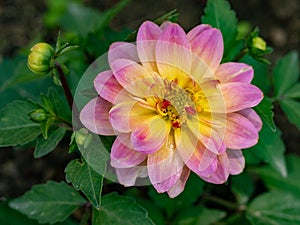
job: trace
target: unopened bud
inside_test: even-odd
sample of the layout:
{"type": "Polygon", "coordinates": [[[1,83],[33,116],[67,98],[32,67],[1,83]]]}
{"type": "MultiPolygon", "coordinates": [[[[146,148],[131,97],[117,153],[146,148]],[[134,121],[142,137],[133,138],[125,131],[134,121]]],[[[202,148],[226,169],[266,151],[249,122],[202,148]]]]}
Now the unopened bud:
{"type": "Polygon", "coordinates": [[[75,132],[75,140],[77,144],[84,147],[84,148],[88,147],[88,146],[92,140],[92,135],[90,134],[89,133],[87,129],[83,128],[81,128],[81,129],[75,132]]]}
{"type": "Polygon", "coordinates": [[[38,109],[30,113],[29,115],[31,119],[37,122],[42,122],[46,120],[47,118],[47,114],[44,109],[40,108],[41,109],[38,109]]]}
{"type": "Polygon", "coordinates": [[[29,50],[31,51],[28,57],[28,62],[27,64],[30,70],[35,73],[43,75],[48,73],[50,71],[51,67],[51,60],[53,56],[54,52],[53,47],[46,43],[39,43],[35,45],[29,50]]]}
{"type": "Polygon", "coordinates": [[[264,51],[266,50],[267,46],[266,42],[260,37],[254,37],[252,40],[252,48],[258,49],[264,51]]]}

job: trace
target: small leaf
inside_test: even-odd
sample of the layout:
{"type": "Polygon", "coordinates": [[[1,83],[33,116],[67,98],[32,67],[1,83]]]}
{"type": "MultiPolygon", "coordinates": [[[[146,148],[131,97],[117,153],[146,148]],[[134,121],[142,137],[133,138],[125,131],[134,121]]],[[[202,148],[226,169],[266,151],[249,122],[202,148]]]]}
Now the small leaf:
{"type": "Polygon", "coordinates": [[[33,186],[31,190],[27,192],[22,196],[11,201],[8,205],[12,208],[15,209],[31,218],[39,221],[39,223],[48,223],[52,224],[63,221],[74,211],[80,206],[86,203],[85,199],[82,198],[74,189],[63,182],[59,183],[51,181],[47,183],[33,186]]]}
{"type": "Polygon", "coordinates": [[[263,161],[269,164],[275,171],[279,172],[282,177],[285,177],[287,174],[285,159],[284,154],[285,150],[285,146],[281,138],[281,133],[279,129],[277,128],[276,132],[274,132],[267,127],[266,123],[263,118],[263,125],[262,129],[259,134],[259,140],[258,144],[251,148],[253,153],[257,157],[263,161]]]}
{"type": "Polygon", "coordinates": [[[194,208],[189,208],[185,210],[184,210],[176,217],[175,221],[176,221],[175,225],[210,225],[215,223],[222,219],[227,215],[224,211],[213,209],[204,208],[200,208],[192,207],[194,208]]]}
{"type": "Polygon", "coordinates": [[[286,97],[298,99],[300,99],[300,82],[297,83],[287,90],[284,95],[286,97]]]}
{"type": "Polygon", "coordinates": [[[175,9],[171,11],[154,20],[154,23],[158,24],[159,25],[160,25],[164,22],[166,21],[177,22],[179,18],[179,14],[177,9],[175,9]]]}
{"type": "MultiPolygon", "coordinates": [[[[177,22],[179,17],[179,13],[178,13],[177,9],[175,9],[171,11],[154,20],[153,22],[159,25],[166,21],[177,22]]],[[[132,32],[126,37],[125,41],[130,42],[134,42],[136,40],[137,30],[136,30],[132,32]]]]}
{"type": "Polygon", "coordinates": [[[67,53],[80,47],[81,46],[68,46],[66,47],[59,52],[59,56],[61,56],[67,53]]]}
{"type": "Polygon", "coordinates": [[[299,60],[298,53],[295,51],[291,51],[291,52],[286,55],[286,56],[279,60],[275,67],[273,72],[274,76],[274,83],[275,95],[279,97],[283,95],[284,95],[284,93],[298,81],[299,75],[299,60]]]}
{"type": "Polygon", "coordinates": [[[29,114],[38,108],[37,104],[30,101],[15,101],[7,105],[7,107],[3,109],[0,113],[0,147],[8,146],[12,146],[25,144],[35,139],[41,132],[40,128],[40,124],[37,123],[30,119],[29,114]]]}
{"type": "Polygon", "coordinates": [[[286,158],[287,172],[288,170],[287,177],[284,177],[278,176],[278,173],[267,166],[261,167],[254,169],[255,172],[258,173],[267,187],[272,190],[282,190],[291,193],[299,198],[300,198],[300,178],[299,180],[300,174],[300,157],[295,155],[288,155],[286,158]]]}
{"type": "Polygon", "coordinates": [[[237,34],[237,27],[238,21],[236,17],[236,13],[230,8],[230,5],[228,1],[222,0],[208,0],[206,8],[204,10],[205,14],[202,18],[202,23],[207,24],[209,24],[216,28],[220,29],[222,33],[224,41],[224,58],[226,58],[227,54],[229,54],[231,50],[231,48],[235,46],[237,34]]]}
{"type": "Polygon", "coordinates": [[[93,218],[93,225],[101,224],[110,225],[122,224],[123,225],[152,225],[154,224],[148,216],[147,211],[137,204],[133,198],[121,196],[116,193],[111,193],[104,196],[103,195],[101,208],[98,212],[95,208],[93,218]]]}
{"type": "MultiPolygon", "coordinates": [[[[91,139],[88,146],[80,145],[78,147],[81,153],[81,154],[90,167],[94,169],[97,173],[103,176],[106,172],[107,165],[109,162],[110,156],[108,150],[108,149],[105,145],[108,143],[102,142],[98,135],[96,135],[92,134],[91,139]]],[[[108,177],[114,180],[115,178],[108,177]]],[[[115,176],[114,172],[112,176],[115,176]]]]}
{"type": "Polygon", "coordinates": [[[282,109],[285,113],[289,121],[293,124],[300,130],[300,102],[295,100],[286,98],[286,99],[279,101],[279,103],[282,109]]]}
{"type": "Polygon", "coordinates": [[[56,147],[60,141],[61,141],[65,134],[66,130],[66,129],[61,127],[59,128],[50,130],[48,134],[48,138],[46,140],[43,136],[39,136],[39,137],[37,140],[36,147],[34,153],[34,157],[37,158],[41,157],[49,153],[56,148],[56,147]]]}
{"type": "Polygon", "coordinates": [[[79,162],[79,160],[72,160],[67,166],[65,170],[66,176],[66,181],[68,182],[72,182],[72,183],[76,190],[80,190],[86,195],[89,200],[94,206],[98,210],[101,204],[101,194],[103,181],[103,177],[101,176],[97,173],[85,162],[79,162]]]}
{"type": "Polygon", "coordinates": [[[277,131],[276,130],[276,127],[273,118],[274,118],[274,114],[272,110],[273,108],[273,106],[270,100],[266,97],[265,96],[259,105],[258,105],[254,108],[256,111],[260,116],[260,117],[264,119],[264,120],[273,132],[277,131]]]}
{"type": "Polygon", "coordinates": [[[254,225],[296,225],[300,224],[300,199],[296,198],[292,195],[288,193],[284,192],[269,192],[271,193],[266,193],[259,196],[254,199],[247,208],[246,213],[247,219],[254,225]]]}
{"type": "Polygon", "coordinates": [[[92,99],[97,97],[98,95],[98,94],[95,89],[94,87],[89,87],[91,88],[87,88],[80,91],[79,94],[89,98],[92,99]]]}

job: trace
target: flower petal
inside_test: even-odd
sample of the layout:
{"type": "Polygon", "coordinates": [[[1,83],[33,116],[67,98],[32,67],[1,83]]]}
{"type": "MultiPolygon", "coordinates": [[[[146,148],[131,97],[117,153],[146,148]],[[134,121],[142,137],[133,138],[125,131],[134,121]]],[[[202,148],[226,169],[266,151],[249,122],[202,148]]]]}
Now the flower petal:
{"type": "MultiPolygon", "coordinates": [[[[187,33],[187,38],[191,45],[192,52],[196,54],[199,58],[203,60],[204,62],[209,68],[212,74],[214,74],[218,67],[221,61],[223,54],[224,47],[223,43],[223,39],[220,30],[211,27],[210,25],[201,25],[197,26],[187,33]]],[[[197,60],[193,62],[192,68],[198,63],[197,57],[193,58],[197,60]]]]}
{"type": "Polygon", "coordinates": [[[110,47],[108,52],[108,56],[109,64],[111,65],[112,62],[117,59],[128,59],[135,62],[139,62],[138,54],[137,53],[137,49],[135,45],[127,42],[114,42],[110,47]]]}
{"type": "Polygon", "coordinates": [[[112,107],[112,108],[109,113],[109,118],[113,128],[118,131],[124,133],[128,133],[130,132],[134,129],[141,123],[146,120],[154,116],[156,113],[148,108],[142,107],[139,102],[133,100],[131,101],[122,102],[112,107]]]}
{"type": "Polygon", "coordinates": [[[129,94],[118,82],[115,78],[111,70],[107,70],[109,71],[100,72],[102,73],[98,74],[94,81],[94,86],[99,95],[106,100],[114,104],[116,104],[123,101],[127,101],[131,99],[131,97],[127,94],[129,94]]]}
{"type": "Polygon", "coordinates": [[[148,174],[151,182],[157,191],[160,193],[168,191],[172,187],[173,187],[176,182],[180,179],[184,163],[179,155],[178,151],[175,148],[174,135],[169,135],[163,146],[159,150],[152,154],[148,155],[147,165],[148,169],[148,174]]]}
{"type": "Polygon", "coordinates": [[[257,130],[258,131],[260,131],[262,127],[262,121],[258,114],[252,109],[250,108],[246,109],[245,109],[238,112],[240,114],[247,118],[253,125],[257,130]]]}
{"type": "Polygon", "coordinates": [[[226,106],[223,94],[218,86],[219,86],[219,82],[218,81],[214,79],[215,80],[208,80],[202,81],[199,85],[203,94],[203,98],[202,96],[198,102],[198,103],[205,112],[221,113],[225,113],[226,111],[226,106]]]}
{"type": "Polygon", "coordinates": [[[157,115],[150,118],[142,122],[138,125],[136,126],[131,135],[131,142],[134,149],[134,150],[149,154],[153,153],[163,147],[168,136],[171,128],[171,126],[170,122],[164,120],[161,116],[157,115]]]}
{"type": "Polygon", "coordinates": [[[175,184],[175,185],[170,188],[167,192],[170,198],[174,198],[180,194],[184,189],[186,182],[190,174],[190,169],[188,167],[184,166],[182,170],[182,172],[180,178],[175,184]]]}
{"type": "Polygon", "coordinates": [[[185,31],[181,28],[178,24],[170,23],[165,29],[159,38],[156,45],[156,56],[155,54],[158,70],[162,77],[179,82],[180,85],[183,86],[180,82],[185,82],[186,79],[189,78],[191,69],[191,54],[190,45],[186,37],[185,31]]]}
{"type": "Polygon", "coordinates": [[[211,176],[207,177],[200,177],[203,179],[208,182],[216,184],[221,184],[227,181],[229,174],[229,161],[227,156],[226,153],[225,153],[218,156],[217,164],[217,168],[213,174],[211,176]]]}
{"type": "Polygon", "coordinates": [[[157,73],[153,72],[150,73],[144,69],[141,65],[132,61],[124,59],[117,59],[111,63],[112,70],[115,77],[122,87],[128,91],[131,95],[143,98],[149,96],[153,96],[160,93],[163,82],[161,78],[157,73]]]}
{"type": "Polygon", "coordinates": [[[220,65],[217,70],[215,74],[216,78],[222,83],[238,82],[249,83],[252,81],[254,75],[254,71],[252,67],[246,64],[242,63],[228,62],[230,63],[225,63],[220,65]]]}
{"type": "Polygon", "coordinates": [[[114,142],[111,149],[111,166],[115,167],[116,168],[128,168],[133,167],[140,164],[141,163],[147,158],[147,155],[133,150],[130,141],[130,135],[128,134],[124,134],[120,133],[114,142]]]}
{"type": "Polygon", "coordinates": [[[157,71],[157,69],[155,61],[155,52],[156,44],[157,40],[162,33],[162,29],[157,25],[154,23],[150,21],[145,21],[140,27],[137,34],[137,49],[139,58],[143,66],[147,68],[149,70],[157,71]]]}
{"type": "Polygon", "coordinates": [[[243,109],[248,108],[255,106],[262,100],[263,96],[263,94],[260,89],[253,85],[245,83],[238,82],[235,82],[231,83],[219,84],[219,87],[222,92],[226,106],[226,109],[227,113],[238,111],[243,109]]]}
{"type": "Polygon", "coordinates": [[[258,141],[258,132],[257,130],[249,120],[243,116],[237,113],[231,113],[227,115],[226,133],[225,131],[225,134],[224,141],[227,147],[233,149],[239,149],[248,148],[254,146],[258,141]]]}
{"type": "Polygon", "coordinates": [[[227,149],[226,153],[227,153],[228,158],[229,162],[229,173],[233,175],[235,175],[240,174],[243,170],[245,166],[245,159],[243,155],[241,150],[235,150],[227,149]]]}
{"type": "Polygon", "coordinates": [[[190,130],[194,137],[196,137],[205,147],[206,148],[216,154],[218,154],[224,152],[226,148],[223,142],[224,131],[225,131],[222,127],[217,125],[217,121],[213,123],[209,124],[204,121],[200,121],[199,119],[188,119],[187,122],[187,126],[190,130]],[[220,130],[216,129],[220,127],[220,130]]]}
{"type": "MultiPolygon", "coordinates": [[[[177,129],[176,131],[175,129],[175,135],[176,145],[179,153],[182,159],[190,170],[191,170],[200,176],[202,176],[204,171],[213,163],[217,156],[216,154],[206,148],[193,134],[188,128],[182,128],[181,130],[177,129]]],[[[206,174],[208,177],[207,173],[206,174]]]]}
{"type": "Polygon", "coordinates": [[[109,120],[109,110],[111,109],[112,105],[111,103],[99,97],[100,98],[95,98],[88,102],[81,111],[80,114],[80,120],[84,126],[93,132],[97,134],[106,135],[115,135],[114,129],[112,127],[109,120]]]}
{"type": "Polygon", "coordinates": [[[135,185],[136,181],[137,178],[139,177],[144,178],[147,173],[147,167],[143,166],[134,166],[136,167],[128,168],[115,168],[119,183],[127,187],[135,185]]]}

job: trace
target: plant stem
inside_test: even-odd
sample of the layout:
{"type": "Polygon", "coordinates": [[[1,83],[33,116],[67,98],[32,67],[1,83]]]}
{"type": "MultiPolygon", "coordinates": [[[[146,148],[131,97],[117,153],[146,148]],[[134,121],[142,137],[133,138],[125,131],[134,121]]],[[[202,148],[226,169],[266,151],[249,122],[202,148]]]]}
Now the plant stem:
{"type": "Polygon", "coordinates": [[[243,58],[244,55],[249,51],[248,48],[244,48],[239,54],[240,55],[237,55],[233,61],[236,62],[237,62],[242,58],[243,58]]]}
{"type": "Polygon", "coordinates": [[[73,104],[73,97],[70,89],[66,79],[65,75],[61,66],[58,62],[55,62],[55,66],[58,72],[59,76],[64,92],[65,95],[68,102],[69,106],[72,112],[73,104]]]}
{"type": "Polygon", "coordinates": [[[239,204],[233,203],[223,199],[217,197],[209,194],[204,194],[203,197],[205,200],[213,202],[226,207],[230,209],[237,210],[241,211],[241,206],[239,204]]]}

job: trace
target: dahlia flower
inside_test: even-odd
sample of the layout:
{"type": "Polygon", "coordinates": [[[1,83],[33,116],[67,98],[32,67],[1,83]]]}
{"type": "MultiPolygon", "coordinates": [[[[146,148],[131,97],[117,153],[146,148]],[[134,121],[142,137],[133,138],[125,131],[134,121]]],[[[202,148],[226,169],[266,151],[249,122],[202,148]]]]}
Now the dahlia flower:
{"type": "Polygon", "coordinates": [[[117,42],[112,44],[108,53],[109,70],[99,73],[94,81],[94,86],[99,95],[86,104],[79,115],[84,126],[96,134],[107,135],[117,135],[111,150],[110,165],[115,168],[119,182],[125,186],[133,186],[139,177],[148,177],[152,184],[159,193],[167,192],[170,197],[174,197],[181,193],[189,176],[191,170],[205,181],[216,184],[224,183],[228,178],[230,174],[238,174],[242,172],[245,165],[245,161],[241,149],[248,148],[256,144],[258,140],[258,133],[262,125],[261,119],[251,107],[255,106],[262,100],[263,95],[260,89],[250,83],[253,77],[253,71],[252,67],[243,63],[231,62],[221,64],[223,52],[223,41],[221,31],[204,24],[197,26],[187,33],[177,23],[165,22],[160,26],[146,20],[138,30],[136,43],[117,42]]]}

